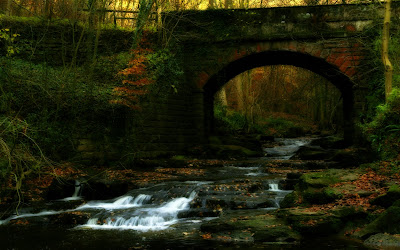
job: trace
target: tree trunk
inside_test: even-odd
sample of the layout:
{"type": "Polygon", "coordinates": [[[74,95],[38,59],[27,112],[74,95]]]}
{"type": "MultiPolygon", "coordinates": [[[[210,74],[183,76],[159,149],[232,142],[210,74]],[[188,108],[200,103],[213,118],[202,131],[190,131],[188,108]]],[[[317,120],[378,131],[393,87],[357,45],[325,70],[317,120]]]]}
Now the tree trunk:
{"type": "Polygon", "coordinates": [[[208,8],[210,9],[214,9],[215,5],[214,7],[214,1],[216,0],[209,0],[208,8]]]}
{"type": "Polygon", "coordinates": [[[233,3],[232,0],[225,0],[224,4],[225,3],[224,5],[225,9],[233,8],[232,3],[233,3]]]}
{"type": "Polygon", "coordinates": [[[12,0],[0,0],[0,13],[3,13],[7,15],[10,15],[11,10],[11,6],[12,0]]]}
{"type": "Polygon", "coordinates": [[[133,40],[132,49],[135,49],[139,43],[141,39],[143,31],[143,29],[147,22],[151,14],[151,11],[153,6],[155,2],[155,0],[140,0],[140,5],[139,10],[138,17],[134,34],[133,40]]]}
{"type": "Polygon", "coordinates": [[[382,59],[385,70],[384,77],[385,75],[385,92],[386,102],[392,90],[392,89],[393,67],[389,59],[389,47],[390,33],[391,11],[391,0],[387,0],[385,7],[384,25],[383,29],[382,40],[382,59]]]}
{"type": "Polygon", "coordinates": [[[219,97],[220,101],[223,106],[228,106],[227,97],[225,86],[224,86],[220,89],[219,93],[219,97]]]}

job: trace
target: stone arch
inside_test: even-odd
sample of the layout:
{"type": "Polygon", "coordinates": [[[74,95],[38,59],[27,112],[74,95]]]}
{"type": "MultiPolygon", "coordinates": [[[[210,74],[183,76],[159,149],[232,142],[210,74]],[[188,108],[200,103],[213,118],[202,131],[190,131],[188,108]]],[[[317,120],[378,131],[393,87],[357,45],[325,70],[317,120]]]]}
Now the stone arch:
{"type": "Polygon", "coordinates": [[[353,117],[354,109],[354,97],[353,88],[354,84],[350,78],[345,74],[335,65],[327,62],[325,59],[298,52],[282,50],[275,50],[256,53],[244,56],[227,64],[216,73],[210,76],[203,87],[204,95],[204,117],[206,134],[212,133],[214,128],[214,117],[213,110],[214,94],[226,83],[237,75],[251,69],[264,66],[273,65],[291,65],[307,69],[326,78],[330,82],[337,87],[341,94],[343,99],[343,117],[344,122],[343,126],[345,139],[348,144],[353,143],[354,129],[354,121],[353,117]]]}

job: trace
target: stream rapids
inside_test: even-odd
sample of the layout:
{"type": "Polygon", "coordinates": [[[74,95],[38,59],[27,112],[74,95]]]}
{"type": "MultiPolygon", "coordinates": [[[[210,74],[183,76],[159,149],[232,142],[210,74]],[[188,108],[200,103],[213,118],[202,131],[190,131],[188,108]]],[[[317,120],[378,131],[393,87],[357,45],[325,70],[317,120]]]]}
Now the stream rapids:
{"type": "MultiPolygon", "coordinates": [[[[87,201],[80,195],[83,188],[89,188],[77,180],[75,184],[75,189],[71,196],[59,200],[49,201],[45,210],[37,211],[33,208],[24,208],[20,213],[0,221],[0,239],[2,243],[2,249],[178,249],[227,249],[244,247],[257,249],[264,248],[282,249],[282,246],[267,245],[249,240],[241,239],[225,242],[209,240],[201,231],[202,224],[230,214],[238,214],[247,215],[255,213],[268,213],[279,208],[280,201],[292,191],[285,181],[285,176],[269,173],[265,163],[275,160],[289,160],[301,146],[309,144],[312,139],[306,138],[276,139],[278,146],[264,149],[265,156],[250,163],[240,162],[228,164],[221,167],[206,168],[204,175],[177,181],[168,181],[129,191],[124,195],[108,200],[93,200],[87,201]],[[10,225],[12,221],[23,220],[28,222],[23,226],[10,225]],[[63,203],[68,203],[69,209],[59,209],[63,203]]],[[[331,239],[320,239],[321,243],[341,247],[349,243],[331,239]]],[[[300,245],[285,245],[284,248],[307,249],[319,240],[314,240],[300,245]]]]}

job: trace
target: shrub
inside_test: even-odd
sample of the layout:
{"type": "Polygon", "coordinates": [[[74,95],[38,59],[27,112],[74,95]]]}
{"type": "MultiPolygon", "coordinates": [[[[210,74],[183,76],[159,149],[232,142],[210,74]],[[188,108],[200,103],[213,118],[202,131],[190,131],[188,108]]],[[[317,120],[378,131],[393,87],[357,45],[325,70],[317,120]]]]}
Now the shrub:
{"type": "Polygon", "coordinates": [[[372,121],[364,126],[364,130],[368,136],[372,143],[372,144],[381,155],[383,159],[388,159],[396,157],[400,154],[400,89],[393,89],[392,93],[389,98],[386,104],[378,105],[376,115],[372,121]]]}

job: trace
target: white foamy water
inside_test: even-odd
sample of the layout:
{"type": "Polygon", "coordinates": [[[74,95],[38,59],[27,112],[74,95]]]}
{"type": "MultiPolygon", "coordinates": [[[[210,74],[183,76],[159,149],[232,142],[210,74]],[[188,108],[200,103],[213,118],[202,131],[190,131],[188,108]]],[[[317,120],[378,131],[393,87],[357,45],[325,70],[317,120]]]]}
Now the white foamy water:
{"type": "Polygon", "coordinates": [[[287,160],[291,158],[298,151],[300,147],[306,145],[310,143],[312,139],[308,138],[300,138],[295,139],[283,138],[276,138],[275,141],[278,142],[282,143],[283,145],[272,147],[274,148],[264,148],[264,152],[268,153],[267,154],[267,159],[278,160],[287,160]]]}
{"type": "Polygon", "coordinates": [[[15,219],[26,218],[33,217],[46,216],[50,215],[61,214],[61,213],[70,211],[71,210],[63,211],[55,211],[49,210],[51,211],[44,211],[37,213],[29,213],[17,215],[12,216],[4,220],[0,220],[0,225],[6,224],[10,221],[15,219]]]}
{"type": "Polygon", "coordinates": [[[280,191],[278,184],[271,184],[270,182],[269,186],[269,190],[272,191],[280,191]]]}
{"type": "Polygon", "coordinates": [[[69,201],[80,200],[83,198],[79,195],[81,195],[82,189],[82,183],[80,181],[76,180],[75,183],[75,188],[74,192],[71,197],[67,197],[62,199],[59,200],[61,201],[69,201]]]}
{"type": "Polygon", "coordinates": [[[195,197],[197,193],[192,192],[189,198],[183,197],[176,198],[158,207],[148,208],[139,208],[132,212],[117,216],[110,216],[106,218],[95,218],[88,220],[87,224],[79,227],[81,228],[104,229],[117,229],[124,230],[128,229],[140,231],[151,231],[164,230],[179,221],[178,217],[178,213],[189,209],[189,204],[195,197]]]}
{"type": "Polygon", "coordinates": [[[142,205],[151,199],[151,195],[141,194],[135,198],[131,196],[124,196],[119,198],[113,202],[103,202],[95,201],[89,202],[83,205],[78,207],[76,210],[92,209],[104,209],[111,210],[124,209],[143,206],[142,205]]]}

